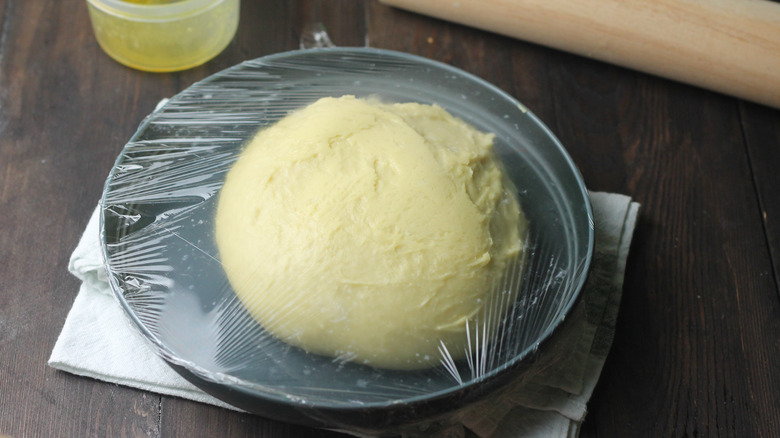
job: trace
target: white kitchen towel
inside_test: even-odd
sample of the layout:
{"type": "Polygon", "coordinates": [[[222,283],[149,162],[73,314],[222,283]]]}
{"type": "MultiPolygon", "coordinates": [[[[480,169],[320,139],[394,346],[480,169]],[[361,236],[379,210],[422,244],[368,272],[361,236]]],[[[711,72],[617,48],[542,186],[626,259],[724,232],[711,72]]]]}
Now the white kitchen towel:
{"type": "MultiPolygon", "coordinates": [[[[611,343],[621,294],[625,264],[639,206],[623,194],[591,193],[596,229],[596,248],[593,266],[582,299],[568,319],[568,323],[536,362],[532,381],[517,382],[501,394],[460,413],[458,419],[462,425],[483,438],[550,437],[575,437],[579,432],[579,426],[586,415],[586,405],[596,383],[611,343]]],[[[99,240],[99,222],[97,208],[93,213],[84,233],[69,262],[69,271],[83,282],[48,361],[50,366],[71,373],[167,395],[171,395],[224,407],[230,406],[203,392],[185,380],[164,363],[129,322],[107,283],[99,240]]],[[[448,436],[462,435],[462,427],[460,431],[447,430],[448,436]]]]}

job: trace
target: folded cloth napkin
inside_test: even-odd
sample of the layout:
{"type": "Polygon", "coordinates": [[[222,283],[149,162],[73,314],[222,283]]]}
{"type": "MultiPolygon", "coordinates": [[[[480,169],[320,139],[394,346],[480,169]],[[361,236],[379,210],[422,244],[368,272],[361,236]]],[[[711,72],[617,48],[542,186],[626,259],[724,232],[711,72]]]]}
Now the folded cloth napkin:
{"type": "MultiPolygon", "coordinates": [[[[622,288],[624,268],[639,206],[624,194],[590,193],[595,218],[596,242],[594,262],[582,299],[568,318],[568,323],[534,364],[534,378],[510,386],[507,390],[458,414],[456,427],[445,430],[447,436],[463,436],[465,427],[482,438],[549,437],[576,437],[586,413],[586,404],[591,395],[611,344],[622,288]]],[[[165,364],[131,325],[111,291],[107,281],[99,240],[99,217],[97,208],[93,213],[84,233],[69,262],[69,271],[83,282],[48,362],[51,367],[75,374],[167,395],[171,395],[224,407],[232,407],[194,387],[165,364]]]]}

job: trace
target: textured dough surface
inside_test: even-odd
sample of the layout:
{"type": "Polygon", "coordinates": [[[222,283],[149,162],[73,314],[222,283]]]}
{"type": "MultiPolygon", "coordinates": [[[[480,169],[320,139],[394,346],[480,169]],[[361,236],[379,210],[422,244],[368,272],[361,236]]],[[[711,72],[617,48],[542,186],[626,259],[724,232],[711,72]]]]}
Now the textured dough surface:
{"type": "Polygon", "coordinates": [[[473,333],[476,324],[499,320],[515,293],[496,288],[510,259],[521,253],[525,222],[516,199],[491,155],[493,135],[479,132],[439,107],[413,103],[387,104],[346,96],[339,98],[325,98],[291,114],[254,137],[229,172],[220,195],[215,227],[220,257],[232,288],[256,320],[275,336],[306,351],[385,368],[410,369],[440,364],[442,345],[456,361],[464,356],[468,341],[467,320],[473,333]]]}

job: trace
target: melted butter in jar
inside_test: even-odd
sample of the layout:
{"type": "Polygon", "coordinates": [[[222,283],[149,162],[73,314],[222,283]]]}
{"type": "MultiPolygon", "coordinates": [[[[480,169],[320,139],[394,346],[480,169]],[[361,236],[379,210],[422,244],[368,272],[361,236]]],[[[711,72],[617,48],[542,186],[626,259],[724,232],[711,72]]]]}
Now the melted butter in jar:
{"type": "Polygon", "coordinates": [[[184,70],[204,63],[219,54],[231,41],[237,29],[239,18],[239,0],[87,0],[90,15],[97,40],[102,49],[115,60],[127,66],[141,70],[159,72],[184,70]]]}

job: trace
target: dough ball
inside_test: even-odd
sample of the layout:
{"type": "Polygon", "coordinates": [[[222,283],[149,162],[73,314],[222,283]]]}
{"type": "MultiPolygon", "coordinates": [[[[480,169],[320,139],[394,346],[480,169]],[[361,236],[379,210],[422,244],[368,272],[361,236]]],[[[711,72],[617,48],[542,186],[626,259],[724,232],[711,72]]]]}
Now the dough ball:
{"type": "Polygon", "coordinates": [[[497,287],[508,263],[520,253],[525,222],[513,191],[491,154],[493,135],[480,132],[438,107],[413,103],[387,104],[346,96],[322,99],[286,117],[255,135],[229,172],[219,198],[216,220],[216,236],[221,259],[232,288],[255,319],[275,336],[306,351],[384,368],[413,369],[441,363],[443,347],[454,360],[462,358],[477,323],[481,331],[495,327],[515,294],[497,287]]]}

